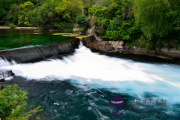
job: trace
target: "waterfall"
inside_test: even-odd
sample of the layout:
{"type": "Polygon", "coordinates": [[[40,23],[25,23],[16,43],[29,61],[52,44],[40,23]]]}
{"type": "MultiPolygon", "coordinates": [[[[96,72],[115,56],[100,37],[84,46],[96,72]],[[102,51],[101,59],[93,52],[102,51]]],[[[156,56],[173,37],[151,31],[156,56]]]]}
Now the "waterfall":
{"type": "Polygon", "coordinates": [[[48,57],[54,56],[62,53],[69,53],[74,52],[75,48],[79,48],[78,47],[80,41],[77,37],[76,39],[74,39],[58,43],[41,47],[35,48],[30,48],[16,49],[4,51],[0,51],[0,57],[4,58],[8,60],[14,60],[20,62],[28,62],[36,60],[44,59],[48,57]]]}

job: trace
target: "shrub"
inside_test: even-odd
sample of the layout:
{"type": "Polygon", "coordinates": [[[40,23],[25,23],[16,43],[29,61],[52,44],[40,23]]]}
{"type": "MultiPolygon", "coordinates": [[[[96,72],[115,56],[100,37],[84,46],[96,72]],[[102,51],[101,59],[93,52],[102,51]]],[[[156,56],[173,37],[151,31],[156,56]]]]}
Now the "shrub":
{"type": "Polygon", "coordinates": [[[16,27],[17,26],[12,23],[10,23],[9,26],[11,29],[15,29],[16,27]]]}
{"type": "Polygon", "coordinates": [[[82,28],[86,31],[90,26],[88,21],[87,20],[86,16],[85,15],[81,15],[77,17],[76,20],[76,21],[80,27],[81,28],[82,28]]]}
{"type": "Polygon", "coordinates": [[[0,118],[3,120],[26,120],[30,117],[32,113],[41,111],[40,106],[35,109],[36,110],[31,110],[31,111],[27,113],[25,112],[26,110],[27,102],[25,101],[28,97],[27,96],[28,93],[26,91],[22,90],[17,87],[17,84],[13,84],[15,85],[7,85],[5,89],[1,90],[0,91],[0,118]]]}
{"type": "Polygon", "coordinates": [[[57,23],[53,23],[54,27],[55,27],[59,30],[63,30],[64,28],[64,24],[63,23],[59,23],[55,22],[57,23]]]}

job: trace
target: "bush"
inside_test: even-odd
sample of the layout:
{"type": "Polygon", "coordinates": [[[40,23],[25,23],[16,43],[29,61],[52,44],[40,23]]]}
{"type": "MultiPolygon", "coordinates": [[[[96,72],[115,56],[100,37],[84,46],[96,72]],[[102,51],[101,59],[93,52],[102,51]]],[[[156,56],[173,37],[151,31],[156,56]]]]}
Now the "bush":
{"type": "Polygon", "coordinates": [[[11,29],[15,29],[16,27],[17,26],[12,23],[10,23],[9,26],[11,29]]]}
{"type": "Polygon", "coordinates": [[[81,15],[77,17],[76,20],[76,21],[80,27],[84,29],[86,31],[90,26],[88,21],[87,20],[86,16],[85,15],[81,15]]]}
{"type": "Polygon", "coordinates": [[[63,23],[59,23],[55,22],[57,23],[53,23],[54,27],[55,27],[59,30],[63,30],[64,28],[64,24],[63,23]]]}
{"type": "Polygon", "coordinates": [[[30,117],[32,113],[42,111],[38,108],[40,108],[40,106],[35,109],[36,110],[31,110],[31,111],[27,113],[25,112],[26,110],[27,102],[25,101],[28,97],[27,96],[28,93],[25,91],[18,88],[16,84],[12,85],[7,85],[5,89],[1,90],[0,91],[0,118],[3,120],[26,120],[30,117]]]}

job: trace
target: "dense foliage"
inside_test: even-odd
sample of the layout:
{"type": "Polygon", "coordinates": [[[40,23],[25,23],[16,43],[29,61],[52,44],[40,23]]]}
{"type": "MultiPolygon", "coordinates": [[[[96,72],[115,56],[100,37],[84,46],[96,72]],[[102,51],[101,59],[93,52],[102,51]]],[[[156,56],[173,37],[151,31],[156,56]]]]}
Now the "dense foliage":
{"type": "Polygon", "coordinates": [[[7,0],[1,0],[0,3],[0,21],[6,21],[5,24],[7,25],[10,23],[14,23],[15,25],[24,26],[36,26],[44,28],[51,27],[56,27],[53,25],[59,26],[62,22],[67,23],[72,23],[76,22],[76,17],[81,14],[81,12],[83,8],[83,4],[82,0],[11,0],[5,1],[7,0]]]}
{"type": "MultiPolygon", "coordinates": [[[[102,38],[110,39],[115,40],[123,40],[127,43],[133,43],[143,35],[147,45],[142,45],[149,49],[155,49],[156,45],[163,46],[159,43],[167,42],[167,45],[168,44],[173,42],[168,42],[165,39],[169,38],[175,34],[175,37],[171,37],[174,41],[180,41],[180,37],[174,29],[175,28],[180,27],[180,0],[7,0],[0,0],[0,21],[10,21],[5,24],[14,23],[15,25],[28,26],[37,26],[43,28],[51,28],[60,30],[65,29],[67,23],[78,23],[81,28],[81,31],[85,31],[90,27],[94,27],[94,32],[102,38]],[[82,15],[82,10],[84,10],[84,15],[82,15]]],[[[71,27],[73,27],[73,24],[67,25],[71,27]]]]}
{"type": "Polygon", "coordinates": [[[175,26],[176,27],[179,27],[180,19],[180,13],[179,15],[180,9],[180,1],[178,0],[135,0],[135,14],[136,22],[137,24],[141,24],[141,28],[144,34],[145,35],[149,38],[151,38],[153,35],[162,36],[166,35],[168,32],[173,30],[175,26]]]}
{"type": "Polygon", "coordinates": [[[83,31],[86,31],[89,27],[90,26],[88,21],[85,15],[81,15],[76,18],[76,22],[77,22],[81,29],[83,29],[83,31]]]}
{"type": "Polygon", "coordinates": [[[139,27],[135,26],[135,19],[133,14],[132,13],[132,2],[129,0],[109,0],[111,1],[104,0],[100,0],[102,1],[98,1],[93,5],[94,4],[90,5],[89,4],[85,6],[86,15],[93,16],[94,18],[95,33],[103,38],[106,38],[116,40],[131,40],[136,38],[140,36],[141,35],[141,31],[139,27]]]}
{"type": "Polygon", "coordinates": [[[25,101],[27,98],[27,92],[18,88],[16,84],[12,85],[7,85],[5,89],[1,90],[0,91],[0,118],[3,120],[26,120],[30,117],[33,112],[37,112],[42,110],[38,109],[41,107],[36,108],[36,109],[29,112],[26,112],[26,110],[27,102],[25,101]]]}

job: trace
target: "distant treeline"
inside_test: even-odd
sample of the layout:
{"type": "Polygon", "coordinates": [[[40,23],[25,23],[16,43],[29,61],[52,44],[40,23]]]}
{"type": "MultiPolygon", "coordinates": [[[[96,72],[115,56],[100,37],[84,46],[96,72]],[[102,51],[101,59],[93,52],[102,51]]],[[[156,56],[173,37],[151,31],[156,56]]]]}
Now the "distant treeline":
{"type": "MultiPolygon", "coordinates": [[[[61,29],[65,23],[74,23],[78,15],[82,14],[83,5],[83,1],[79,0],[0,0],[0,21],[4,21],[0,23],[2,24],[1,25],[5,24],[7,25],[10,23],[21,26],[36,26],[41,27],[54,26],[58,28],[56,29],[61,29]],[[8,22],[3,22],[6,21],[8,22]]],[[[73,25],[69,24],[65,26],[71,26],[73,25]]]]}

